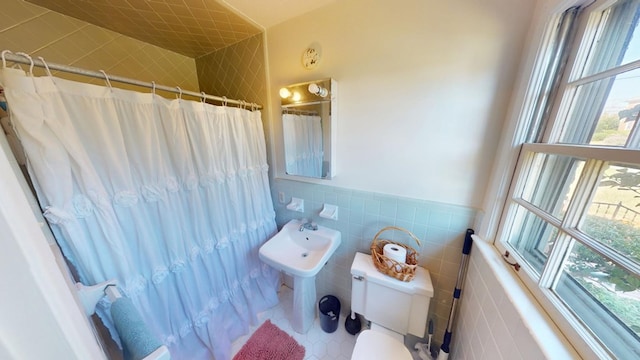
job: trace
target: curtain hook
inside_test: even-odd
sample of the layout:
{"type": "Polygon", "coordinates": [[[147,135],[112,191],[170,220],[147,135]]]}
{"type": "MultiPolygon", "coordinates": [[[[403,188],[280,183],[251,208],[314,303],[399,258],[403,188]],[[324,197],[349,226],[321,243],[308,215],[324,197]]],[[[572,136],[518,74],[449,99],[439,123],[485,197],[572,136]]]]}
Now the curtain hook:
{"type": "Polygon", "coordinates": [[[178,86],[176,86],[177,89],[179,93],[179,95],[178,99],[181,100],[182,100],[182,93],[183,93],[181,88],[178,86]]]}
{"type": "Polygon", "coordinates": [[[152,94],[155,95],[156,95],[156,85],[155,81],[151,81],[152,87],[152,94]]]}
{"type": "Polygon", "coordinates": [[[204,103],[205,103],[206,96],[205,92],[201,92],[201,102],[204,103]]]}
{"type": "Polygon", "coordinates": [[[16,54],[28,58],[30,62],[29,75],[32,76],[33,76],[34,61],[33,61],[32,57],[27,54],[23,52],[17,52],[16,54]]]}
{"type": "Polygon", "coordinates": [[[105,71],[103,70],[99,70],[103,75],[109,88],[112,89],[112,84],[111,86],[110,80],[105,71]]]}
{"type": "Polygon", "coordinates": [[[6,60],[5,56],[8,52],[9,53],[13,54],[13,52],[9,50],[3,50],[1,54],[2,60],[2,64],[3,68],[6,68],[6,60]]]}
{"type": "Polygon", "coordinates": [[[45,68],[48,75],[48,76],[52,77],[52,74],[48,65],[42,56],[38,57],[38,58],[43,64],[45,68]]]}
{"type": "Polygon", "coordinates": [[[225,108],[227,105],[227,97],[225,96],[222,97],[223,99],[222,103],[225,108]]]}

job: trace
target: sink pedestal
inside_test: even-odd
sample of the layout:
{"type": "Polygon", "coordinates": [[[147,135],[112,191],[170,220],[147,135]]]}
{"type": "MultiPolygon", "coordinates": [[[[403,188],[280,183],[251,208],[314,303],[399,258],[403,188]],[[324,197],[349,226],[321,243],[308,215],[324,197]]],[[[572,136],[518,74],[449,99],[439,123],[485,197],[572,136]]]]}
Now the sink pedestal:
{"type": "Polygon", "coordinates": [[[316,293],[315,276],[306,277],[294,276],[293,303],[293,311],[291,324],[294,331],[301,334],[305,334],[309,330],[315,319],[316,293]]]}

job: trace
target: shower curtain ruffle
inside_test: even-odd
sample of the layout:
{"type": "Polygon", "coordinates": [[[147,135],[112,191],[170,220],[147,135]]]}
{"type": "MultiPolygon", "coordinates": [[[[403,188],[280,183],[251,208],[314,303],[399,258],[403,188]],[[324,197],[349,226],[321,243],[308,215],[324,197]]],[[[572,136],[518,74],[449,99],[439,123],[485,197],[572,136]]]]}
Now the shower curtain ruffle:
{"type": "MultiPolygon", "coordinates": [[[[31,77],[16,69],[2,69],[0,74],[13,122],[29,160],[29,170],[45,216],[64,254],[76,269],[82,282],[88,285],[115,278],[157,336],[167,345],[175,359],[229,359],[231,342],[257,321],[255,314],[277,303],[278,273],[259,261],[258,247],[276,232],[275,215],[269,190],[264,135],[259,112],[181,100],[168,100],[154,95],[74,82],[53,77],[31,77]]],[[[110,327],[109,303],[105,299],[99,304],[98,313],[110,327]]]]}

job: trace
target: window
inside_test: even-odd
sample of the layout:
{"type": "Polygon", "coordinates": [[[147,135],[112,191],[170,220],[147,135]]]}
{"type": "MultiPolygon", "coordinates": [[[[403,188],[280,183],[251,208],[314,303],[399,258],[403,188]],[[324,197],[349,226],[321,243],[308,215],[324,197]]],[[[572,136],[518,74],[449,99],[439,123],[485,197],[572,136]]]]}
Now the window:
{"type": "Polygon", "coordinates": [[[590,348],[592,352],[603,358],[640,358],[640,124],[640,0],[598,1],[586,7],[570,9],[554,20],[549,29],[545,47],[540,55],[532,89],[537,95],[520,120],[521,146],[517,165],[498,233],[499,245],[509,250],[522,266],[520,273],[538,288],[537,294],[546,298],[545,303],[552,307],[590,348]]]}

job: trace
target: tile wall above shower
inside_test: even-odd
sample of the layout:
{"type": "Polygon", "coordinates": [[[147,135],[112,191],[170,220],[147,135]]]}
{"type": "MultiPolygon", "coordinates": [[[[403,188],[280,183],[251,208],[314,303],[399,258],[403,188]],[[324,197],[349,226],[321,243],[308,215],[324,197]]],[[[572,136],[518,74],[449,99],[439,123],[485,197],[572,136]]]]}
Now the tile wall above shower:
{"type": "MultiPolygon", "coordinates": [[[[318,298],[328,293],[337,296],[342,304],[343,313],[348,313],[350,306],[351,282],[350,269],[352,261],[356,252],[370,253],[370,245],[377,232],[387,226],[395,226],[404,228],[410,231],[420,239],[422,245],[407,243],[418,251],[420,265],[429,270],[434,285],[435,295],[431,303],[430,318],[434,320],[435,332],[434,339],[442,339],[450,309],[452,295],[461,258],[463,239],[467,228],[473,227],[478,213],[476,209],[427,201],[301,182],[278,179],[274,179],[271,185],[272,196],[276,213],[276,220],[279,227],[292,219],[305,217],[342,232],[342,244],[329,262],[318,275],[316,284],[318,298]],[[339,219],[336,221],[320,218],[318,214],[325,203],[339,206],[339,219]],[[287,210],[286,206],[292,197],[305,199],[305,212],[301,213],[287,210]],[[285,203],[278,202],[278,195],[282,191],[285,196],[285,203]]],[[[384,231],[382,238],[394,240],[402,236],[402,232],[392,231],[384,231]]]]}
{"type": "MultiPolygon", "coordinates": [[[[191,58],[61,14],[42,7],[19,0],[3,0],[0,15],[0,50],[9,50],[28,53],[33,57],[43,56],[47,62],[73,66],[96,71],[102,68],[106,73],[169,86],[180,86],[183,90],[199,91],[195,60],[191,58]]],[[[55,76],[72,80],[103,85],[105,80],[58,72],[54,72],[55,76]]],[[[114,82],[114,86],[141,91],[151,91],[136,87],[114,82]]],[[[158,94],[172,98],[176,96],[158,90],[158,94]]],[[[36,68],[34,72],[38,75],[46,74],[43,69],[36,68]]]]}
{"type": "Polygon", "coordinates": [[[200,89],[209,94],[221,94],[231,99],[239,99],[263,105],[267,104],[264,49],[263,34],[258,34],[229,46],[201,57],[195,59],[200,89]]]}

